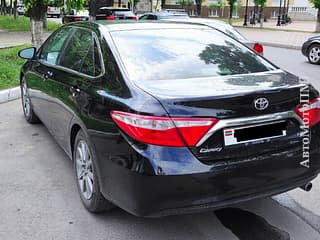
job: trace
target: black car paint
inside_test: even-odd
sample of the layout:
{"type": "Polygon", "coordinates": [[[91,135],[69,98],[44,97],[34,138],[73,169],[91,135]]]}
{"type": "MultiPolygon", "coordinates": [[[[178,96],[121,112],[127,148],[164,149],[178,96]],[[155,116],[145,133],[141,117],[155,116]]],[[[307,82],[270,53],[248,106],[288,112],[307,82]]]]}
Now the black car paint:
{"type": "MultiPolygon", "coordinates": [[[[212,96],[197,92],[198,96],[189,96],[177,88],[170,89],[170,99],[165,97],[159,82],[152,87],[135,83],[128,80],[111,39],[102,35],[99,23],[83,23],[67,25],[89,29],[95,33],[99,40],[106,70],[104,76],[93,79],[88,79],[77,73],[43,64],[36,60],[29,61],[22,67],[22,75],[26,78],[34,110],[66,153],[72,158],[73,141],[77,130],[82,129],[92,144],[97,156],[98,176],[103,196],[118,206],[136,215],[143,216],[161,216],[223,207],[251,199],[273,195],[298,187],[311,180],[319,173],[320,166],[319,139],[320,134],[319,123],[312,128],[312,142],[310,156],[310,169],[300,165],[302,152],[301,138],[285,148],[278,149],[275,145],[270,152],[259,154],[259,150],[263,150],[265,146],[257,144],[252,146],[258,151],[250,156],[242,155],[235,161],[225,161],[223,165],[216,166],[197,157],[196,150],[185,147],[166,147],[147,144],[137,142],[119,129],[109,115],[112,110],[159,116],[213,116],[219,118],[234,118],[244,116],[258,116],[267,113],[254,110],[251,102],[258,96],[269,96],[271,103],[270,113],[291,110],[299,103],[299,88],[305,85],[298,78],[285,72],[279,71],[274,85],[251,91],[251,86],[271,81],[263,75],[254,77],[249,85],[242,76],[224,76],[220,82],[221,89],[226,89],[231,86],[247,86],[247,90],[237,93],[232,89],[219,94],[217,89],[212,89],[212,96]],[[74,95],[72,89],[79,88],[81,93],[74,95]],[[47,71],[52,71],[52,76],[46,76],[47,71]]],[[[310,98],[318,97],[318,92],[310,86],[310,98]]],[[[225,155],[226,158],[235,156],[230,153],[225,155]]],[[[246,152],[246,145],[241,149],[246,152]]]]}
{"type": "Polygon", "coordinates": [[[306,56],[307,56],[308,52],[308,51],[312,45],[318,43],[316,44],[320,44],[320,35],[316,35],[318,36],[314,36],[310,38],[306,41],[303,44],[301,50],[303,55],[306,56]]]}

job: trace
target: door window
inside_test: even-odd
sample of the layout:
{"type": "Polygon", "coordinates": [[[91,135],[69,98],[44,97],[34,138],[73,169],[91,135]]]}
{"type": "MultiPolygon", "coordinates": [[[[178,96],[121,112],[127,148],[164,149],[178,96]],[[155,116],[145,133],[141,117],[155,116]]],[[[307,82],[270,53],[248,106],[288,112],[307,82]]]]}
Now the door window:
{"type": "Polygon", "coordinates": [[[87,55],[84,59],[81,67],[80,72],[91,76],[97,76],[101,74],[102,73],[100,56],[99,51],[97,44],[95,40],[93,40],[93,44],[90,47],[87,55]]]}
{"type": "Polygon", "coordinates": [[[42,48],[39,59],[47,63],[54,65],[56,64],[64,44],[72,29],[73,28],[68,27],[64,27],[59,30],[45,42],[42,48]]]}
{"type": "Polygon", "coordinates": [[[97,42],[92,33],[88,31],[82,29],[78,29],[71,38],[68,44],[60,61],[60,65],[64,67],[68,68],[93,77],[98,76],[102,73],[102,65],[97,42]]]}
{"type": "Polygon", "coordinates": [[[72,69],[72,70],[79,71],[81,67],[83,61],[88,54],[89,51],[92,44],[93,39],[92,37],[92,33],[88,31],[80,29],[78,29],[73,35],[70,40],[68,44],[68,45],[64,51],[64,54],[60,61],[60,65],[64,67],[72,69]]]}

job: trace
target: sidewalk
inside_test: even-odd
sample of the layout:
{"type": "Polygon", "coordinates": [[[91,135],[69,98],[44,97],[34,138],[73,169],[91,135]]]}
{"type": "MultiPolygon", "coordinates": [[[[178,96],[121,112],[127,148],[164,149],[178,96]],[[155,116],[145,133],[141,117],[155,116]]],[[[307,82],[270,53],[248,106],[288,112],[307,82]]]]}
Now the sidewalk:
{"type": "MultiPolygon", "coordinates": [[[[31,32],[8,32],[0,29],[0,48],[3,48],[16,46],[21,45],[26,43],[30,43],[31,45],[31,32]]],[[[46,39],[49,35],[50,33],[45,32],[44,35],[44,39],[46,39]]]]}
{"type": "Polygon", "coordinates": [[[254,28],[245,28],[241,27],[236,29],[243,35],[250,40],[256,41],[265,45],[285,48],[300,49],[302,45],[309,37],[317,35],[316,33],[294,32],[281,31],[269,30],[254,28]]]}
{"type": "MultiPolygon", "coordinates": [[[[315,31],[316,23],[315,21],[293,21],[293,22],[289,24],[285,24],[280,26],[277,26],[277,20],[269,20],[268,18],[267,22],[263,22],[263,28],[270,29],[280,30],[289,31],[300,31],[313,33],[315,31]]],[[[248,24],[246,28],[259,29],[260,29],[260,23],[258,23],[254,25],[248,24]]],[[[233,26],[243,26],[243,21],[239,22],[237,22],[233,23],[233,26]]]]}
{"type": "Polygon", "coordinates": [[[265,45],[288,48],[300,49],[302,45],[309,37],[314,36],[320,33],[314,33],[316,23],[313,21],[296,21],[290,24],[280,26],[276,26],[277,21],[273,20],[263,23],[264,29],[260,29],[260,24],[252,25],[248,25],[247,27],[243,27],[243,23],[241,22],[234,23],[233,26],[237,28],[239,32],[250,40],[256,41],[261,43],[265,45]]]}

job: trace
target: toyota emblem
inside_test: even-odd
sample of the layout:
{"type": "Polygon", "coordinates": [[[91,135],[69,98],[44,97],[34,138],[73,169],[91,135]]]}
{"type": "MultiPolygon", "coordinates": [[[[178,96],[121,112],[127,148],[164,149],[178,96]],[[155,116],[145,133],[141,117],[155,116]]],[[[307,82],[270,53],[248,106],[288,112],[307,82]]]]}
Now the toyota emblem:
{"type": "Polygon", "coordinates": [[[269,101],[265,98],[258,98],[254,100],[254,105],[257,110],[265,110],[269,105],[269,101]]]}

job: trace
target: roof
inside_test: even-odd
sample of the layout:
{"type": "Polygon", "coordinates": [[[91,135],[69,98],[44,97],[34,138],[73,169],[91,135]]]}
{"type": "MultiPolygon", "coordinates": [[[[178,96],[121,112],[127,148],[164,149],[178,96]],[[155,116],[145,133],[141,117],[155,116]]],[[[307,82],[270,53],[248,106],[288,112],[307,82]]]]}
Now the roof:
{"type": "Polygon", "coordinates": [[[104,21],[96,21],[95,23],[101,26],[110,31],[132,30],[143,29],[178,29],[176,28],[183,29],[191,29],[189,28],[198,29],[210,29],[212,28],[206,26],[194,23],[184,23],[186,22],[181,23],[173,22],[149,21],[130,21],[126,20],[114,21],[108,21],[102,20],[104,21]]]}

